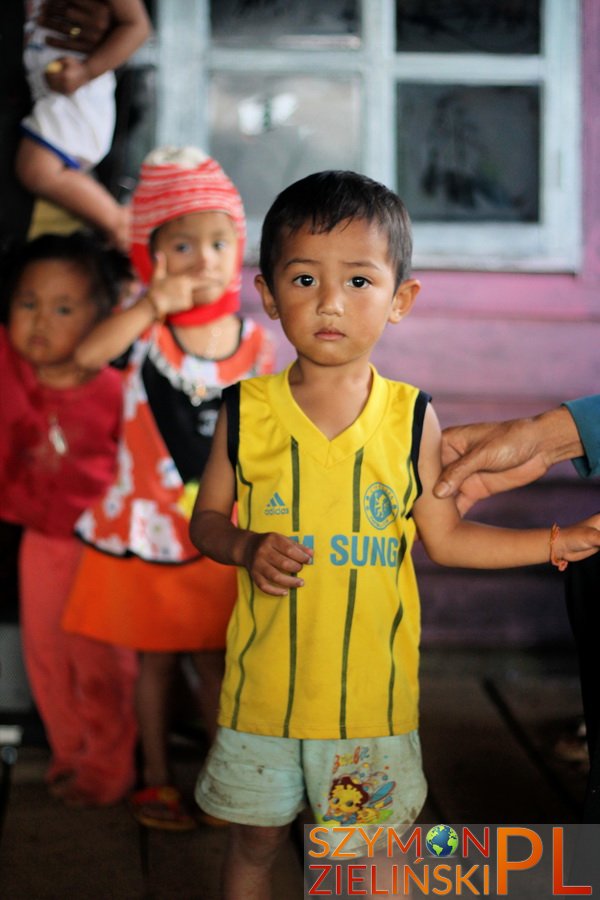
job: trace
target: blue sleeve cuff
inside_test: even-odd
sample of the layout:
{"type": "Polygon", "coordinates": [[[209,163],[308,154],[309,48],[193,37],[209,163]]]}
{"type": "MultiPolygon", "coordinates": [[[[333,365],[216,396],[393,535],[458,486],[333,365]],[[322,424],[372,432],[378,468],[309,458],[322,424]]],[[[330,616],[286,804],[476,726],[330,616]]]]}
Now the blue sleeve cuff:
{"type": "Polygon", "coordinates": [[[573,464],[581,477],[591,477],[600,475],[600,395],[592,395],[563,403],[572,415],[579,433],[586,455],[573,460],[573,464]]]}

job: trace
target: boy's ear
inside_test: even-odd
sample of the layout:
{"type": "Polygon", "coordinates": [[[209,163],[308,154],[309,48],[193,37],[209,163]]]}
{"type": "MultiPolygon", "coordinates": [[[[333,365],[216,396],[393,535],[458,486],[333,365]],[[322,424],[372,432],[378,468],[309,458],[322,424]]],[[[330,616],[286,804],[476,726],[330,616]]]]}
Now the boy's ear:
{"type": "Polygon", "coordinates": [[[261,297],[264,310],[270,318],[274,320],[279,318],[279,315],[275,301],[270,291],[262,274],[257,274],[254,279],[254,283],[261,297]]]}
{"type": "Polygon", "coordinates": [[[407,279],[400,284],[392,300],[392,307],[388,321],[394,324],[400,321],[404,316],[410,312],[421,286],[419,281],[415,279],[407,279]]]}

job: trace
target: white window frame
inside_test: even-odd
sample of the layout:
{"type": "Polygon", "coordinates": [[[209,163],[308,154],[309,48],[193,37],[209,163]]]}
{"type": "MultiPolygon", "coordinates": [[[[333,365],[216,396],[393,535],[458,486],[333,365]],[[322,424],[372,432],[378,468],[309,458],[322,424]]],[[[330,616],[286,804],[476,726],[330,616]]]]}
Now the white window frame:
{"type": "MultiPolygon", "coordinates": [[[[582,252],[581,202],[581,0],[542,0],[541,54],[535,55],[395,53],[394,0],[362,0],[362,44],[359,50],[306,51],[259,48],[232,49],[210,46],[209,0],[157,0],[159,54],[157,137],[159,143],[190,143],[210,147],[208,91],[211,73],[315,73],[359,74],[363,85],[362,171],[395,189],[396,175],[396,83],[443,83],[477,85],[534,85],[540,87],[540,221],[536,223],[415,223],[415,268],[576,272],[580,269],[582,252]]],[[[249,221],[250,263],[260,230],[260,222],[249,221]]]]}

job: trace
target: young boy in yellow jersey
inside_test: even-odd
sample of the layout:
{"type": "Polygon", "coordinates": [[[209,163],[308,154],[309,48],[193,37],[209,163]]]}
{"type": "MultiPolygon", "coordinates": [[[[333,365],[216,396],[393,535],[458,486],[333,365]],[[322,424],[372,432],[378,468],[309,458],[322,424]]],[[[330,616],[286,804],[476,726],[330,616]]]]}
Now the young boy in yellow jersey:
{"type": "Polygon", "coordinates": [[[261,241],[260,273],[255,280],[267,314],[280,322],[298,357],[283,373],[248,380],[227,390],[191,524],[191,538],[201,552],[223,563],[238,566],[238,598],[228,630],[226,673],[221,696],[220,731],[197,785],[196,800],[207,813],[233,822],[224,874],[225,898],[270,898],[270,868],[291,821],[308,804],[317,822],[344,825],[385,823],[399,828],[415,820],[426,796],[418,735],[419,602],[410,551],[416,528],[430,558],[443,565],[496,568],[583,559],[600,547],[600,515],[565,529],[508,530],[461,520],[453,501],[436,499],[431,491],[440,473],[440,428],[428,396],[414,387],[382,378],[370,363],[370,355],[387,323],[396,324],[410,311],[421,285],[410,276],[412,242],[409,216],[400,199],[386,187],[356,173],[331,171],[308,176],[280,193],[266,216],[261,241]],[[238,526],[229,520],[237,499],[238,526]]]}

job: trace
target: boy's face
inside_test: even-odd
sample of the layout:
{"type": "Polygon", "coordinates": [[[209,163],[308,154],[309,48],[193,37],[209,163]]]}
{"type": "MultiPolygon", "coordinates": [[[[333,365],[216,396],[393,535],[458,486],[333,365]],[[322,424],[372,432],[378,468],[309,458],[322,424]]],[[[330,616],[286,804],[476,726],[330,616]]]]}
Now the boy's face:
{"type": "Polygon", "coordinates": [[[300,356],[320,365],[341,365],[360,360],[367,361],[387,322],[396,323],[408,312],[420,287],[416,280],[406,280],[395,290],[395,272],[388,254],[388,238],[376,224],[362,219],[344,221],[329,232],[313,234],[308,226],[282,239],[282,252],[274,270],[272,294],[261,275],[256,277],[256,285],[261,294],[266,312],[273,319],[280,318],[284,332],[300,356]]]}
{"type": "Polygon", "coordinates": [[[157,232],[153,244],[153,252],[159,251],[165,254],[168,275],[189,275],[200,281],[200,286],[194,290],[193,297],[195,305],[211,304],[219,300],[232,281],[238,265],[238,241],[233,222],[226,213],[209,211],[182,216],[165,223],[157,232]]]}

